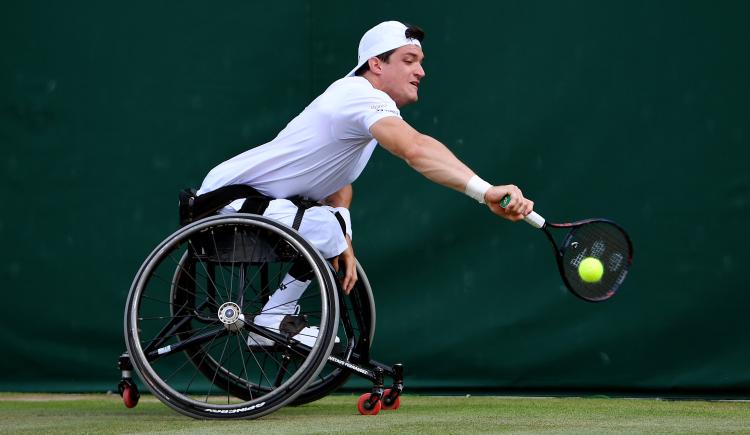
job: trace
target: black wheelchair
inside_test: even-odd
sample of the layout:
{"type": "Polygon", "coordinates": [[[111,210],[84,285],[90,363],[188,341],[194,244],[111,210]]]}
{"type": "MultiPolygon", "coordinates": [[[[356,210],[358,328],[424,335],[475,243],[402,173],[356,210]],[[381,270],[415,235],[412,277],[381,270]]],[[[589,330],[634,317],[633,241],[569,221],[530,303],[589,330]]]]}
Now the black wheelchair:
{"type": "Polygon", "coordinates": [[[246,213],[216,215],[215,211],[227,204],[235,195],[223,198],[197,211],[195,194],[186,191],[181,193],[180,210],[182,227],[157,246],[146,259],[135,276],[126,303],[124,325],[127,351],[120,356],[118,366],[123,376],[117,388],[127,408],[137,406],[140,394],[131,372],[136,372],[154,396],[173,409],[188,416],[203,419],[256,418],[270,413],[285,405],[300,405],[320,399],[341,387],[352,374],[372,380],[373,390],[358,397],[357,408],[361,414],[376,414],[382,409],[398,409],[403,388],[403,368],[401,364],[386,365],[369,358],[377,318],[372,291],[364,269],[357,263],[358,282],[350,294],[345,296],[333,269],[320,253],[293,229],[258,214],[246,213]],[[301,262],[309,268],[312,282],[298,302],[298,316],[309,326],[318,328],[317,339],[311,347],[296,340],[288,334],[256,326],[253,321],[292,266],[301,262]],[[393,379],[390,388],[384,388],[385,376],[393,379]],[[263,345],[250,338],[264,337],[263,345]]]}

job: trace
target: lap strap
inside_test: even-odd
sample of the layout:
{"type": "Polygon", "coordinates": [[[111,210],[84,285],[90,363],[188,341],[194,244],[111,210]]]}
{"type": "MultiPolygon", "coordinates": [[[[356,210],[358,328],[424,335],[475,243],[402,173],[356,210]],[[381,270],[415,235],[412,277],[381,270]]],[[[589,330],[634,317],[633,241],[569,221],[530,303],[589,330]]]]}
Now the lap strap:
{"type": "MultiPolygon", "coordinates": [[[[180,225],[183,226],[213,214],[237,199],[246,199],[239,211],[242,213],[263,214],[272,198],[262,194],[252,187],[244,184],[237,184],[222,187],[210,192],[198,196],[195,189],[185,189],[179,193],[179,213],[180,225]]],[[[297,211],[294,218],[292,228],[296,230],[300,228],[305,211],[311,207],[320,206],[319,202],[296,196],[287,199],[297,206],[297,211]]],[[[338,211],[335,215],[341,226],[345,233],[345,225],[338,211]]]]}
{"type": "Polygon", "coordinates": [[[300,227],[305,211],[310,208],[315,206],[319,206],[321,204],[316,201],[310,200],[296,196],[288,199],[297,206],[297,211],[293,223],[292,228],[298,231],[300,227]]]}
{"type": "Polygon", "coordinates": [[[265,211],[271,199],[250,186],[241,184],[225,186],[210,192],[197,196],[195,189],[185,189],[179,193],[179,211],[180,225],[183,226],[213,214],[235,200],[240,199],[247,199],[239,212],[261,214],[265,211]]]}

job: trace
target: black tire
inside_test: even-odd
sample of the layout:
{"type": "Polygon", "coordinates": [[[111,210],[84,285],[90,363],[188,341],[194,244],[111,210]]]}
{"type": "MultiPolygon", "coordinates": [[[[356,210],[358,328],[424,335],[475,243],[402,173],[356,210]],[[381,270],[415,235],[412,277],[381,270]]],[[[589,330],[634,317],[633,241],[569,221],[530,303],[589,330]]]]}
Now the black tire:
{"type": "Polygon", "coordinates": [[[158,246],[147,258],[135,276],[127,301],[125,315],[125,337],[129,354],[135,370],[154,395],[178,412],[196,418],[214,419],[229,418],[256,418],[273,411],[296,399],[323,368],[332,348],[338,322],[338,300],[334,278],[325,261],[316,250],[295,231],[272,220],[257,215],[234,214],[209,217],[178,230],[158,246]],[[318,339],[310,349],[280,334],[271,334],[254,326],[250,318],[261,310],[263,299],[286,273],[294,261],[306,263],[311,270],[312,282],[300,300],[301,315],[306,315],[309,325],[319,327],[318,339]],[[247,336],[253,330],[276,343],[262,347],[248,347],[247,336]],[[275,278],[259,284],[260,270],[275,278]],[[234,318],[227,317],[233,311],[234,318]]]}

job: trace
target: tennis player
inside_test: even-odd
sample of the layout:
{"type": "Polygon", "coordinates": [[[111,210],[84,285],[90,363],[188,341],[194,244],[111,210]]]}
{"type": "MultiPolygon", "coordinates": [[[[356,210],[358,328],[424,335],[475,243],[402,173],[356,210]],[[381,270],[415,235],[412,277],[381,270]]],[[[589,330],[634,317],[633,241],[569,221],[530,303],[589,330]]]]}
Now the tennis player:
{"type": "MultiPolygon", "coordinates": [[[[439,141],[416,130],[402,119],[399,108],[418,100],[419,87],[425,77],[423,45],[424,32],[419,27],[388,20],[367,31],[359,43],[357,65],[344,77],[336,81],[313,101],[272,140],[222,163],[209,172],[198,191],[200,195],[231,184],[246,184],[272,199],[262,214],[289,226],[293,225],[300,203],[289,198],[304,198],[320,204],[305,210],[297,231],[331,261],[335,268],[343,267],[342,288],[347,295],[357,281],[354,252],[352,246],[352,226],[349,211],[353,193],[351,184],[361,173],[378,144],[433,182],[461,192],[487,206],[491,212],[511,221],[519,220],[532,211],[533,205],[515,185],[492,185],[478,176],[439,141]],[[499,207],[499,201],[508,194],[512,199],[506,208],[499,207]]],[[[288,334],[303,343],[312,346],[317,338],[317,329],[305,326],[294,314],[299,299],[309,284],[304,271],[296,271],[292,268],[254,321],[257,325],[288,334]]],[[[241,212],[244,200],[240,199],[229,204],[221,213],[241,212]]],[[[266,345],[269,340],[256,334],[250,334],[248,346],[266,345]]]]}

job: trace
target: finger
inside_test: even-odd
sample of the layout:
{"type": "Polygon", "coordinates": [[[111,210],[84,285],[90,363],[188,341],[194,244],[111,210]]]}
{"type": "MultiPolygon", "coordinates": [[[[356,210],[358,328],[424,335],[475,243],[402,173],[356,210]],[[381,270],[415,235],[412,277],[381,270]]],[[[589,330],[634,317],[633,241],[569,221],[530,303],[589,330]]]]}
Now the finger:
{"type": "Polygon", "coordinates": [[[335,271],[338,272],[339,270],[338,257],[335,257],[330,261],[335,271]]]}
{"type": "Polygon", "coordinates": [[[349,283],[349,289],[347,292],[347,293],[352,290],[355,286],[358,279],[356,274],[356,270],[353,270],[353,272],[350,278],[349,283]]]}
{"type": "Polygon", "coordinates": [[[519,200],[523,199],[523,197],[520,190],[517,186],[513,185],[505,186],[507,190],[503,193],[502,197],[509,197],[508,202],[504,208],[507,210],[514,210],[518,205],[519,200]]]}
{"type": "Polygon", "coordinates": [[[514,192],[510,189],[499,190],[499,200],[492,203],[496,205],[500,208],[504,209],[508,209],[515,198],[514,192]]]}
{"type": "Polygon", "coordinates": [[[512,201],[512,205],[511,212],[518,213],[522,212],[525,200],[521,191],[521,190],[514,186],[515,190],[513,197],[514,201],[512,201]]]}
{"type": "Polygon", "coordinates": [[[352,263],[347,264],[347,269],[346,274],[343,285],[345,294],[349,294],[349,293],[353,288],[356,282],[357,278],[356,273],[356,269],[352,263]]]}
{"type": "Polygon", "coordinates": [[[498,204],[491,204],[491,207],[492,211],[501,216],[506,216],[510,214],[510,212],[507,208],[507,207],[508,206],[504,207],[498,204]]]}
{"type": "Polygon", "coordinates": [[[342,285],[342,287],[344,291],[344,293],[348,295],[353,287],[353,285],[351,281],[351,278],[348,274],[344,279],[342,285]]]}
{"type": "Polygon", "coordinates": [[[347,271],[344,276],[343,276],[341,281],[342,285],[342,288],[345,294],[349,294],[350,288],[349,289],[350,283],[349,285],[350,277],[348,271],[347,271]]]}
{"type": "Polygon", "coordinates": [[[532,212],[533,210],[534,202],[530,200],[527,200],[526,206],[527,205],[526,209],[524,213],[524,216],[526,216],[532,212]]]}
{"type": "Polygon", "coordinates": [[[514,213],[517,206],[517,195],[515,192],[511,192],[510,194],[509,192],[510,200],[508,203],[504,208],[505,213],[508,214],[514,213]]]}
{"type": "Polygon", "coordinates": [[[521,216],[525,216],[528,214],[527,211],[529,207],[529,200],[525,198],[523,198],[518,204],[518,211],[517,211],[521,216]]]}

